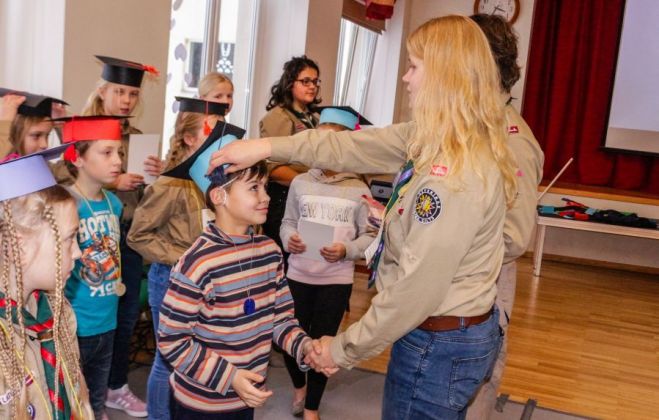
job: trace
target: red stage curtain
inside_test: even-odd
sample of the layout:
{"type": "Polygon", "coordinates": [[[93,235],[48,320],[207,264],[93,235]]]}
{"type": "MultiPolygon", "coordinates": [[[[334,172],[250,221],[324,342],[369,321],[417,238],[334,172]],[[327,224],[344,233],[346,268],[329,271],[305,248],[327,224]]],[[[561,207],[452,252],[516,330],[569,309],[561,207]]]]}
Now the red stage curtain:
{"type": "Polygon", "coordinates": [[[565,182],[659,194],[659,158],[601,151],[606,130],[609,106],[613,85],[619,37],[625,0],[536,0],[522,114],[536,135],[545,153],[544,179],[552,179],[571,156],[576,160],[560,179],[565,182]]]}

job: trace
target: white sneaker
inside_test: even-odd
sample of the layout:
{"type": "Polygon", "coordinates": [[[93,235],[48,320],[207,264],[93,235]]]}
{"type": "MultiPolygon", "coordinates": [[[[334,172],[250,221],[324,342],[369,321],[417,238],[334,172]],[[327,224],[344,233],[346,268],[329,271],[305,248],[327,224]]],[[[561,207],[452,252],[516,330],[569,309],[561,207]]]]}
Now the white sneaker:
{"type": "Polygon", "coordinates": [[[124,411],[127,414],[133,417],[147,417],[148,413],[146,403],[141,400],[131,392],[127,384],[124,385],[124,386],[116,390],[108,389],[105,405],[107,407],[124,411]]]}

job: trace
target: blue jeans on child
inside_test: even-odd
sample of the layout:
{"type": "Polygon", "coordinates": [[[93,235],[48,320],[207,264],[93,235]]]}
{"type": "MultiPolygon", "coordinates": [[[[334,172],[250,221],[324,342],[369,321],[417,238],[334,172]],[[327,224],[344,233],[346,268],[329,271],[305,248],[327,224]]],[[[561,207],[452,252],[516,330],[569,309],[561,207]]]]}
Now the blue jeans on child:
{"type": "Polygon", "coordinates": [[[392,349],[384,390],[382,420],[439,419],[443,420],[464,419],[468,402],[476,392],[479,386],[491,373],[501,345],[502,339],[498,324],[499,314],[495,306],[493,314],[489,319],[479,324],[454,330],[432,332],[419,329],[415,329],[395,342],[392,349]]]}
{"type": "Polygon", "coordinates": [[[108,386],[113,390],[123,387],[128,381],[127,375],[129,369],[130,345],[136,323],[138,319],[140,310],[139,304],[143,265],[143,260],[140,254],[135,251],[126,244],[126,237],[129,227],[122,223],[122,230],[120,247],[121,253],[121,262],[122,280],[126,288],[126,293],[120,298],[117,319],[117,327],[115,332],[113,356],[108,386]]]}
{"type": "Polygon", "coordinates": [[[105,409],[105,403],[113,352],[113,346],[115,329],[108,332],[96,335],[84,337],[78,337],[78,343],[80,352],[81,364],[84,377],[89,390],[90,402],[96,419],[100,419],[105,409]]]}
{"type": "MultiPolygon", "coordinates": [[[[164,359],[158,350],[156,350],[153,364],[149,376],[147,386],[147,402],[148,418],[155,420],[170,420],[169,405],[170,390],[169,381],[169,377],[172,371],[170,366],[164,359]]],[[[152,263],[148,275],[148,299],[152,314],[156,343],[158,336],[159,314],[161,306],[169,286],[169,278],[171,266],[164,264],[156,263],[152,263]]]]}

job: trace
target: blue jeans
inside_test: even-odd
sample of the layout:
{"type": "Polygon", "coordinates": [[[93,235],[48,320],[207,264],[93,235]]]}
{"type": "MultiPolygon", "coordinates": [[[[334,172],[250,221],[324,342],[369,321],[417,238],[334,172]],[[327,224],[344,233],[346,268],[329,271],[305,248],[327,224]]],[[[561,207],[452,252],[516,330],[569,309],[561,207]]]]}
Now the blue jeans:
{"type": "MultiPolygon", "coordinates": [[[[172,371],[171,367],[164,359],[158,350],[156,350],[154,361],[149,376],[147,384],[147,402],[148,418],[155,420],[170,420],[169,405],[170,390],[169,381],[169,377],[172,371]]],[[[152,314],[156,343],[158,338],[159,313],[163,301],[169,286],[169,278],[171,266],[158,263],[152,263],[148,275],[148,299],[152,314]]]]}
{"type": "Polygon", "coordinates": [[[108,379],[112,361],[114,337],[115,331],[112,330],[108,332],[92,336],[82,337],[78,337],[78,343],[80,351],[81,364],[84,377],[88,387],[89,391],[90,402],[96,419],[100,419],[105,409],[105,405],[108,383],[108,379]]]}
{"type": "Polygon", "coordinates": [[[382,418],[386,420],[423,419],[464,419],[467,405],[482,383],[491,373],[501,345],[502,339],[498,324],[499,314],[496,306],[493,315],[484,323],[449,331],[431,332],[418,329],[413,330],[393,344],[384,390],[382,418]]]}
{"type": "Polygon", "coordinates": [[[131,338],[140,312],[139,302],[143,268],[143,258],[125,243],[125,234],[127,227],[122,226],[121,249],[121,262],[122,280],[126,287],[126,294],[120,298],[117,316],[117,327],[115,332],[113,356],[108,386],[113,390],[119,389],[127,383],[127,376],[129,367],[130,349],[131,338]]]}

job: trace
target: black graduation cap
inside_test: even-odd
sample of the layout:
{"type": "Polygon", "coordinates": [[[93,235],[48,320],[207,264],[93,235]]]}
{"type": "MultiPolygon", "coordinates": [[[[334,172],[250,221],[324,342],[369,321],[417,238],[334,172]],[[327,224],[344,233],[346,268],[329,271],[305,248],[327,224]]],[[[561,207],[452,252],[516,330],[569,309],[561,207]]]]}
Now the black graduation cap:
{"type": "Polygon", "coordinates": [[[351,130],[355,129],[357,125],[372,125],[372,123],[365,118],[350,106],[324,106],[316,108],[320,114],[319,124],[328,123],[338,124],[346,127],[351,130]]]}
{"type": "Polygon", "coordinates": [[[179,112],[190,112],[208,115],[215,115],[224,116],[228,110],[229,104],[214,102],[196,98],[180,97],[178,96],[174,98],[179,102],[179,112]]]}
{"type": "Polygon", "coordinates": [[[3,97],[8,94],[23,96],[27,99],[19,106],[18,111],[19,114],[27,116],[37,116],[50,118],[52,114],[52,104],[57,103],[65,105],[69,105],[68,103],[62,100],[46,96],[33,94],[28,92],[17,91],[0,87],[0,97],[3,97]]]}
{"type": "Polygon", "coordinates": [[[117,58],[96,55],[95,57],[97,58],[104,64],[101,76],[103,80],[113,83],[136,87],[141,87],[142,80],[145,72],[146,71],[157,76],[159,73],[155,67],[117,58]]]}
{"type": "MultiPolygon", "coordinates": [[[[246,130],[222,121],[218,121],[213,130],[198,150],[191,156],[174,168],[166,172],[161,175],[182,179],[193,180],[204,194],[211,183],[210,177],[206,176],[207,171],[212,153],[224,146],[244,136],[246,130]]],[[[221,166],[212,174],[224,176],[223,166],[221,166]]]]}

